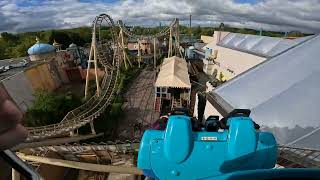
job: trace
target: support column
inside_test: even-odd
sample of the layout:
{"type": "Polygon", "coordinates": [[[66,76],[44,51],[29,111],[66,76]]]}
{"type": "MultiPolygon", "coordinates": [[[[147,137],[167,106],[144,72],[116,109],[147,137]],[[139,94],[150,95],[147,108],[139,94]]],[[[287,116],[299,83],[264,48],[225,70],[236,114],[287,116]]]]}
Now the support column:
{"type": "Polygon", "coordinates": [[[156,62],[157,64],[156,59],[156,39],[155,37],[153,41],[154,47],[154,71],[156,68],[156,62]]]}
{"type": "Polygon", "coordinates": [[[98,97],[100,95],[100,91],[99,80],[97,69],[98,68],[97,59],[97,55],[96,38],[96,31],[95,33],[96,28],[94,25],[92,36],[92,40],[90,52],[89,56],[87,72],[86,79],[85,94],[85,98],[88,98],[88,92],[89,80],[89,76],[90,72],[91,64],[93,61],[95,68],[95,75],[96,81],[97,93],[98,97]],[[92,56],[93,56],[93,60],[92,61],[92,56]]]}
{"type": "Polygon", "coordinates": [[[123,60],[125,67],[125,69],[128,69],[127,62],[126,63],[127,59],[125,50],[124,41],[123,32],[121,28],[120,30],[121,43],[123,54],[123,60]]]}
{"type": "Polygon", "coordinates": [[[20,180],[20,175],[16,170],[12,168],[12,180],[20,180]]]}
{"type": "Polygon", "coordinates": [[[168,58],[172,56],[172,27],[170,27],[169,40],[169,45],[168,54],[168,58]]]}
{"type": "Polygon", "coordinates": [[[91,61],[93,60],[91,60],[93,52],[93,47],[91,44],[91,47],[89,55],[87,70],[86,78],[85,93],[85,100],[88,96],[88,93],[89,79],[90,70],[91,66],[91,61]]]}
{"type": "Polygon", "coordinates": [[[140,46],[140,40],[138,40],[138,67],[140,68],[141,55],[140,46]]]}
{"type": "Polygon", "coordinates": [[[99,79],[97,70],[98,66],[97,61],[97,54],[96,50],[97,52],[96,45],[95,43],[94,45],[94,58],[95,72],[96,81],[97,95],[100,96],[100,90],[99,79]]]}
{"type": "Polygon", "coordinates": [[[181,58],[183,57],[181,52],[180,49],[180,39],[179,24],[179,19],[176,20],[175,29],[175,35],[176,43],[175,41],[176,51],[179,51],[177,52],[176,52],[176,56],[180,56],[181,58]]]}
{"type": "Polygon", "coordinates": [[[94,127],[93,121],[91,121],[90,124],[90,126],[92,134],[96,134],[94,127]]]}

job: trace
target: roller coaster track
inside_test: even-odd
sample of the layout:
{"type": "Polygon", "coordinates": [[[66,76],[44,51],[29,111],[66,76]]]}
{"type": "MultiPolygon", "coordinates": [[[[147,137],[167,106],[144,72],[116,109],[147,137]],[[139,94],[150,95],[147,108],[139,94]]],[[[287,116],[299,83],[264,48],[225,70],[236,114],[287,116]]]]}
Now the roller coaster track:
{"type": "MultiPolygon", "coordinates": [[[[112,102],[117,86],[119,75],[120,62],[122,57],[120,52],[122,48],[117,35],[117,29],[111,17],[106,14],[101,14],[95,18],[92,24],[93,39],[91,40],[94,42],[99,62],[105,69],[105,74],[102,81],[101,88],[101,94],[95,94],[82,105],[75,109],[67,113],[67,114],[60,123],[37,127],[32,127],[28,128],[29,134],[27,141],[38,141],[44,139],[55,137],[67,134],[91,122],[102,114],[108,105],[112,102]],[[109,25],[111,29],[111,33],[112,41],[106,42],[102,38],[100,33],[103,21],[106,21],[109,25]]],[[[149,38],[157,38],[168,34],[171,28],[177,26],[178,20],[174,18],[170,25],[155,35],[137,35],[132,33],[123,25],[122,21],[119,21],[118,25],[127,36],[133,37],[138,39],[149,38]]]]}
{"type": "Polygon", "coordinates": [[[170,24],[170,25],[166,27],[159,32],[153,35],[138,35],[131,32],[127,29],[121,20],[118,21],[118,25],[122,32],[129,37],[139,40],[146,39],[148,40],[157,39],[159,38],[167,35],[170,34],[169,43],[169,52],[171,52],[170,55],[171,56],[172,51],[171,47],[172,45],[172,41],[173,37],[175,37],[174,50],[177,56],[183,57],[181,52],[180,50],[179,25],[179,21],[176,17],[170,24]]]}
{"type": "Polygon", "coordinates": [[[84,143],[80,144],[76,143],[64,145],[43,146],[43,147],[30,148],[29,150],[33,152],[48,152],[46,151],[63,152],[63,153],[70,152],[68,153],[76,152],[80,153],[90,151],[108,151],[118,153],[124,153],[138,151],[140,144],[140,140],[127,140],[125,141],[112,141],[97,143],[84,143]]]}
{"type": "Polygon", "coordinates": [[[159,32],[153,35],[138,35],[131,32],[126,28],[121,20],[118,21],[118,24],[119,26],[128,37],[131,37],[137,39],[150,39],[162,37],[168,34],[170,30],[170,28],[172,28],[177,25],[178,25],[178,20],[176,17],[170,24],[170,25],[166,27],[159,32]]]}
{"type": "Polygon", "coordinates": [[[109,105],[111,104],[117,89],[120,73],[120,62],[121,58],[120,51],[120,47],[117,38],[117,30],[112,19],[109,15],[105,14],[101,14],[95,18],[92,25],[93,39],[95,49],[97,53],[99,63],[105,68],[105,74],[102,81],[101,86],[101,93],[99,94],[96,93],[82,105],[75,109],[67,113],[67,114],[60,123],[44,126],[36,127],[32,127],[28,128],[29,134],[27,141],[37,141],[58,136],[64,135],[81,127],[91,122],[102,114],[109,105]],[[111,29],[112,42],[105,42],[100,35],[100,30],[102,23],[104,20],[108,23],[111,29]],[[98,36],[95,34],[98,33],[98,36]]]}
{"type": "MultiPolygon", "coordinates": [[[[42,156],[46,153],[50,151],[65,154],[72,154],[76,152],[76,154],[85,154],[92,153],[97,155],[99,151],[109,152],[121,154],[126,154],[138,151],[139,147],[139,140],[134,140],[130,141],[129,140],[125,141],[117,141],[111,142],[113,141],[98,143],[90,143],[88,144],[84,143],[80,144],[74,143],[75,144],[58,145],[41,147],[31,148],[30,151],[33,152],[33,155],[42,156]]],[[[278,146],[278,160],[277,164],[283,167],[292,168],[292,167],[309,168],[320,168],[320,150],[315,150],[303,148],[288,147],[284,146],[278,146]]]]}
{"type": "MultiPolygon", "coordinates": [[[[105,74],[102,80],[100,94],[96,93],[82,105],[75,109],[67,113],[60,123],[44,126],[28,128],[29,134],[27,141],[41,141],[50,138],[65,135],[91,122],[102,114],[112,102],[117,89],[120,73],[121,52],[124,48],[119,42],[117,29],[111,17],[106,14],[101,14],[95,18],[92,24],[93,38],[94,45],[99,62],[105,69],[105,74]],[[102,39],[100,31],[101,31],[101,26],[103,21],[107,21],[111,28],[111,33],[112,41],[107,42],[102,39]],[[95,36],[97,32],[99,36],[95,36]]],[[[97,156],[99,156],[100,152],[125,154],[138,151],[140,143],[137,139],[132,141],[120,141],[101,143],[77,144],[52,145],[29,148],[28,151],[37,156],[45,156],[50,151],[56,152],[60,154],[71,155],[78,155],[92,153],[97,156]]],[[[316,150],[279,146],[279,153],[278,164],[285,167],[320,167],[320,151],[316,150]]],[[[158,38],[167,35],[172,29],[179,25],[178,21],[176,18],[170,25],[154,35],[138,35],[131,33],[123,24],[121,20],[118,23],[119,28],[129,37],[137,39],[149,39],[158,38]]],[[[179,39],[176,39],[178,46],[179,44],[179,39]]]]}

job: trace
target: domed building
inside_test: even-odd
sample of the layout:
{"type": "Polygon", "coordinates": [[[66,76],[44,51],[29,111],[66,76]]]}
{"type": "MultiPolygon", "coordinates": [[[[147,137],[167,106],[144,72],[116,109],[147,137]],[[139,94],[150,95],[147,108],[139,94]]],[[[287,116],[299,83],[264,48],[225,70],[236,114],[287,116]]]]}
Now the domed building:
{"type": "Polygon", "coordinates": [[[50,44],[40,43],[39,38],[36,38],[36,44],[35,44],[27,50],[28,53],[31,61],[47,60],[51,60],[55,56],[56,48],[50,44]]]}

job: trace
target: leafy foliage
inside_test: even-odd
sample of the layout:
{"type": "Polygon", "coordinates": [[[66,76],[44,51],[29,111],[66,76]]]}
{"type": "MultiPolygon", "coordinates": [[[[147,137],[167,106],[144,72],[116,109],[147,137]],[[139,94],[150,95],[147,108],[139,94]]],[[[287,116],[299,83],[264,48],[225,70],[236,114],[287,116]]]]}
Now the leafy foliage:
{"type": "MultiPolygon", "coordinates": [[[[109,106],[103,114],[94,121],[94,125],[96,133],[104,133],[104,137],[90,139],[90,141],[94,141],[99,142],[107,140],[113,140],[115,135],[116,137],[116,132],[119,120],[119,119],[123,118],[124,114],[122,108],[124,101],[122,95],[135,77],[137,77],[141,71],[141,69],[135,68],[131,68],[127,70],[122,70],[117,91],[118,93],[115,98],[111,106],[109,106]]],[[[91,133],[90,125],[88,123],[87,125],[80,128],[79,130],[79,134],[86,134],[91,133]]],[[[91,91],[92,95],[95,90],[93,87],[91,91]]],[[[94,84],[93,81],[92,84],[94,84]]]]}
{"type": "Polygon", "coordinates": [[[0,59],[3,59],[28,56],[27,51],[35,42],[35,38],[38,37],[40,38],[41,42],[46,43],[53,44],[54,40],[62,45],[63,49],[67,48],[72,42],[80,46],[85,46],[86,44],[91,42],[91,29],[88,27],[80,27],[80,28],[61,30],[52,30],[36,32],[30,32],[15,34],[4,32],[1,33],[0,42],[0,59]]]}
{"type": "Polygon", "coordinates": [[[74,94],[60,95],[56,95],[43,91],[38,91],[35,95],[35,100],[31,108],[28,109],[24,123],[28,126],[38,126],[52,124],[60,122],[67,113],[69,111],[81,105],[81,101],[79,97],[72,95],[74,94]]]}
{"type": "MultiPolygon", "coordinates": [[[[32,46],[35,42],[36,35],[38,36],[42,42],[52,44],[55,40],[62,45],[63,49],[67,48],[72,42],[80,46],[88,46],[91,41],[91,27],[79,27],[79,28],[59,30],[51,30],[35,32],[30,32],[15,34],[4,32],[1,33],[0,42],[0,59],[19,57],[27,56],[27,49],[32,46]]],[[[260,31],[246,28],[237,28],[231,27],[225,24],[221,23],[220,27],[202,27],[198,26],[190,28],[186,26],[180,26],[180,33],[183,34],[193,35],[196,39],[200,39],[200,36],[203,35],[212,36],[215,30],[220,30],[239,33],[249,34],[253,34],[258,35],[260,31]]],[[[136,26],[132,28],[132,33],[143,35],[150,34],[155,34],[166,28],[166,26],[150,27],[146,27],[136,26]]],[[[268,36],[278,37],[282,37],[286,34],[283,32],[263,31],[261,35],[268,36]]],[[[111,39],[110,30],[106,27],[102,27],[101,32],[101,38],[107,39],[111,39]]],[[[297,37],[305,36],[306,34],[299,32],[295,31],[287,34],[288,36],[297,37]]]]}

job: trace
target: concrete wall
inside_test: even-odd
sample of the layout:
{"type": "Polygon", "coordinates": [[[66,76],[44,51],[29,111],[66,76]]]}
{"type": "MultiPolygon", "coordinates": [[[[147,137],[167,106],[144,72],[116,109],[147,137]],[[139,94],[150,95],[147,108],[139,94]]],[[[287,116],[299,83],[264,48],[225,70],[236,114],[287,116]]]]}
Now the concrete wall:
{"type": "Polygon", "coordinates": [[[69,83],[70,81],[66,72],[66,69],[68,69],[71,63],[69,62],[74,61],[74,57],[73,54],[67,51],[57,51],[55,59],[51,62],[54,62],[57,68],[57,71],[62,82],[63,83],[69,83]]]}
{"type": "Polygon", "coordinates": [[[207,36],[201,35],[201,40],[204,41],[202,42],[207,44],[214,41],[214,37],[212,36],[207,36]]]}
{"type": "Polygon", "coordinates": [[[49,68],[47,63],[42,63],[44,64],[40,64],[28,69],[24,72],[27,78],[30,82],[34,90],[40,89],[44,89],[50,91],[52,91],[58,87],[59,87],[59,84],[57,84],[51,75],[49,68]]]}
{"type": "MultiPolygon", "coordinates": [[[[89,79],[91,80],[95,79],[95,69],[93,68],[92,67],[89,71],[89,79]]],[[[83,69],[79,68],[80,73],[83,80],[87,79],[86,78],[87,73],[87,69],[83,69]]],[[[98,68],[98,72],[97,70],[99,79],[100,81],[103,77],[105,73],[105,71],[98,68]]]]}
{"type": "Polygon", "coordinates": [[[59,70],[57,69],[61,69],[58,66],[58,65],[57,61],[53,60],[53,61],[48,62],[47,67],[51,77],[55,84],[55,89],[61,86],[62,82],[62,80],[60,79],[62,79],[59,73],[59,70]]]}
{"type": "MultiPolygon", "coordinates": [[[[38,64],[26,68],[24,71],[18,72],[12,76],[2,80],[0,83],[0,93],[1,97],[8,98],[14,101],[17,105],[22,111],[26,111],[29,106],[31,106],[34,99],[33,93],[37,90],[46,90],[50,92],[60,87],[64,83],[69,82],[66,75],[64,70],[58,66],[58,62],[54,59],[50,61],[39,62],[38,64]]],[[[81,76],[79,72],[79,78],[81,81],[81,76]]]]}
{"type": "Polygon", "coordinates": [[[56,52],[52,52],[50,53],[35,55],[31,55],[29,56],[31,61],[39,61],[44,60],[49,61],[55,58],[56,52]]]}
{"type": "Polygon", "coordinates": [[[3,84],[2,80],[0,83],[0,98],[4,99],[8,99],[12,101],[13,101],[13,100],[10,95],[7,91],[4,85],[3,84]]]}
{"type": "Polygon", "coordinates": [[[217,70],[218,71],[217,76],[218,79],[221,71],[224,76],[225,76],[224,80],[228,80],[239,74],[260,63],[267,59],[266,58],[247,53],[227,48],[222,47],[217,45],[218,42],[230,32],[225,32],[215,31],[214,37],[214,41],[204,47],[207,48],[212,49],[212,55],[214,55],[214,50],[217,50],[217,57],[213,60],[217,63],[214,65],[208,65],[211,67],[207,67],[208,71],[208,72],[205,73],[212,75],[215,70],[217,70]]]}
{"type": "Polygon", "coordinates": [[[256,65],[264,61],[266,58],[239,51],[233,50],[231,49],[218,46],[217,49],[218,51],[217,58],[215,61],[220,63],[220,68],[225,69],[225,70],[229,69],[233,71],[235,75],[239,74],[256,65]]]}
{"type": "Polygon", "coordinates": [[[27,109],[32,103],[34,99],[33,95],[34,91],[30,82],[23,72],[21,72],[3,80],[2,83],[8,93],[12,99],[22,111],[26,111],[27,109]]]}
{"type": "Polygon", "coordinates": [[[215,45],[220,42],[223,38],[229,34],[231,32],[219,31],[214,31],[213,38],[213,42],[215,45]]]}

